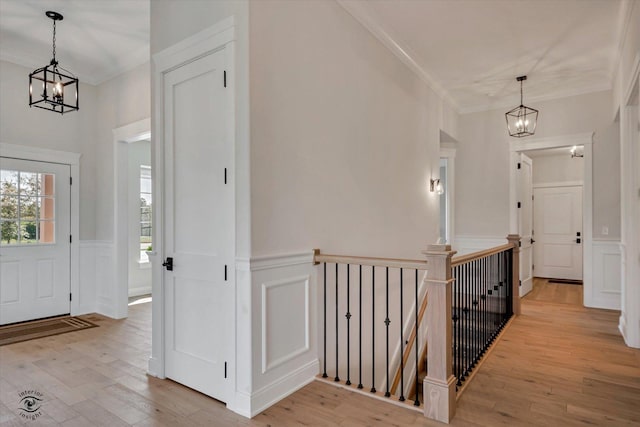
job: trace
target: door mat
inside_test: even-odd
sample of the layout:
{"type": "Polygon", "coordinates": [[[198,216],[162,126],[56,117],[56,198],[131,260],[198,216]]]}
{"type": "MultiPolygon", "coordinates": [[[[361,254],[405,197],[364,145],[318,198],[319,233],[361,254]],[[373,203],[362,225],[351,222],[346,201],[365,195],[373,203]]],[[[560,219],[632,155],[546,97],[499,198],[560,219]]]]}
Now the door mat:
{"type": "Polygon", "coordinates": [[[65,316],[55,318],[19,323],[0,327],[0,346],[61,334],[91,328],[98,327],[98,325],[78,317],[65,316]]]}
{"type": "Polygon", "coordinates": [[[583,282],[580,280],[560,279],[548,279],[548,282],[551,283],[567,284],[576,285],[583,285],[583,282]]]}

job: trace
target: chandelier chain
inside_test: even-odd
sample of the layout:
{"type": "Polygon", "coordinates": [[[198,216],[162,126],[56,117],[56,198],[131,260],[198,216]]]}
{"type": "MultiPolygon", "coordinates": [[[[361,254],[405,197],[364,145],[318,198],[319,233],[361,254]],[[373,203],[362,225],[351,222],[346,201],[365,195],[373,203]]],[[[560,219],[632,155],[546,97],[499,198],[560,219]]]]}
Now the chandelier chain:
{"type": "MultiPolygon", "coordinates": [[[[521,94],[521,107],[523,104],[523,84],[522,79],[520,82],[521,86],[520,90],[521,94]]],[[[55,44],[54,45],[55,47],[55,44]]]]}
{"type": "Polygon", "coordinates": [[[54,18],[53,23],[53,44],[52,42],[53,48],[53,59],[55,62],[56,58],[56,21],[54,18]]]}

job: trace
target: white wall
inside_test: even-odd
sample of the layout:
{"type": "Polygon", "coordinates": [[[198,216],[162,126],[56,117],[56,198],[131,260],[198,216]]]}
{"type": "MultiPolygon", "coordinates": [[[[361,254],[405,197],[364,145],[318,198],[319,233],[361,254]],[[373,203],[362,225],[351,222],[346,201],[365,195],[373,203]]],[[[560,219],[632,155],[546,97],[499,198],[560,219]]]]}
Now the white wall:
{"type": "Polygon", "coordinates": [[[584,158],[579,157],[571,158],[568,148],[565,153],[561,154],[536,156],[533,160],[533,172],[532,176],[533,184],[570,182],[583,181],[584,177],[584,158]]]}
{"type": "Polygon", "coordinates": [[[97,240],[114,241],[114,206],[113,202],[115,181],[114,172],[114,154],[113,129],[150,117],[150,63],[145,63],[102,84],[97,87],[96,151],[96,166],[94,172],[96,179],[96,236],[97,240]]]}
{"type": "Polygon", "coordinates": [[[5,61],[0,61],[0,142],[5,143],[80,153],[80,236],[81,240],[95,240],[95,190],[96,186],[95,171],[96,127],[97,89],[93,86],[80,83],[80,110],[62,115],[37,108],[30,108],[28,104],[28,76],[33,70],[5,61]]]}
{"type": "MultiPolygon", "coordinates": [[[[508,136],[505,125],[503,109],[463,115],[460,121],[460,138],[456,160],[456,232],[457,236],[496,237],[507,236],[509,229],[509,177],[508,136]]],[[[593,153],[594,195],[593,238],[620,239],[620,179],[614,171],[619,170],[619,132],[610,114],[611,91],[604,91],[543,102],[530,105],[541,110],[535,138],[574,134],[595,131],[593,153]],[[610,232],[606,237],[602,235],[602,226],[607,226],[610,232]]]]}
{"type": "Polygon", "coordinates": [[[318,248],[325,252],[398,257],[421,257],[420,251],[439,237],[439,198],[428,190],[429,177],[439,177],[439,133],[442,123],[442,100],[337,3],[332,1],[296,2],[251,2],[251,166],[252,254],[258,256],[318,248]]]}

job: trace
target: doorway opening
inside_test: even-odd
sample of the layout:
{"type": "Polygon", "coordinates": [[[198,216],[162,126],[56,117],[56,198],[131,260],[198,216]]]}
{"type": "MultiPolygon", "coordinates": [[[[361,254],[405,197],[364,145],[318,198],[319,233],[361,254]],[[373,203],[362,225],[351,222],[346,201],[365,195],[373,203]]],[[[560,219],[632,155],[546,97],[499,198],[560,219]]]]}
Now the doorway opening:
{"type": "Polygon", "coordinates": [[[115,178],[114,205],[115,248],[116,296],[114,311],[116,319],[129,316],[129,307],[151,302],[152,284],[152,269],[148,254],[154,249],[151,236],[153,224],[151,219],[153,211],[150,119],[146,119],[114,130],[114,174],[115,178]]]}
{"type": "Polygon", "coordinates": [[[532,177],[532,275],[534,279],[533,298],[540,300],[548,299],[557,302],[571,302],[582,301],[583,297],[582,287],[583,281],[583,222],[584,146],[558,148],[526,151],[526,154],[533,160],[532,177]]]}
{"type": "Polygon", "coordinates": [[[510,192],[512,204],[510,220],[511,232],[521,235],[520,278],[520,296],[533,292],[530,298],[538,299],[542,288],[548,288],[545,292],[554,293],[558,289],[571,289],[570,301],[577,298],[572,294],[580,293],[577,297],[583,304],[593,285],[589,267],[592,261],[592,191],[593,187],[592,154],[592,134],[581,134],[515,143],[510,146],[512,165],[510,192]]]}

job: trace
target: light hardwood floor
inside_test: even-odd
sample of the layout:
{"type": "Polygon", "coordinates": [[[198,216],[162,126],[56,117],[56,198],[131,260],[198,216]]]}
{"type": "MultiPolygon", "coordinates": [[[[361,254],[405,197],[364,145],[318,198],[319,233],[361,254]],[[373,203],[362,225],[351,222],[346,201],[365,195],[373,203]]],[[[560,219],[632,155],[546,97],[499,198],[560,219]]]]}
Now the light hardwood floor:
{"type": "MultiPolygon", "coordinates": [[[[131,306],[128,320],[117,321],[94,315],[88,316],[101,327],[53,337],[0,347],[0,426],[21,425],[18,415],[19,391],[32,389],[42,392],[45,400],[39,419],[24,423],[33,426],[55,425],[72,426],[292,426],[442,426],[423,417],[418,413],[315,381],[251,420],[247,420],[226,410],[222,404],[171,381],[147,377],[145,372],[150,346],[150,303],[131,306]]],[[[582,308],[569,294],[582,291],[580,286],[547,284],[536,281],[533,292],[522,301],[523,314],[514,321],[459,400],[453,426],[542,425],[546,426],[599,425],[640,425],[640,350],[627,349],[617,331],[617,312],[582,308]]]]}

